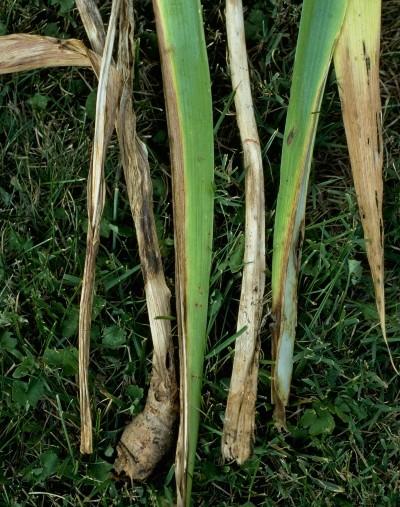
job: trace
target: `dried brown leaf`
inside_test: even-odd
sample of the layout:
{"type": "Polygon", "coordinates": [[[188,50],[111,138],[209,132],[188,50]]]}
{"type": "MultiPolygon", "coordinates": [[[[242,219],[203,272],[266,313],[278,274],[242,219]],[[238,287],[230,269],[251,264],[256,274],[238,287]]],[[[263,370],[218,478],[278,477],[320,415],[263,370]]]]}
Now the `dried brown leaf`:
{"type": "Polygon", "coordinates": [[[91,67],[91,62],[87,48],[81,41],[74,39],[60,39],[36,35],[18,34],[12,34],[14,35],[0,36],[0,74],[4,74],[32,70],[40,68],[70,66],[91,67]]]}
{"type": "MultiPolygon", "coordinates": [[[[144,480],[153,470],[155,466],[171,445],[173,429],[177,414],[177,389],[170,320],[170,292],[165,282],[153,213],[151,175],[145,147],[136,134],[136,120],[133,108],[132,89],[134,53],[133,31],[134,27],[132,1],[124,1],[122,6],[123,12],[120,18],[119,43],[119,54],[117,66],[112,68],[114,75],[112,79],[116,82],[123,82],[119,106],[117,130],[129,200],[135,225],[144,280],[148,312],[154,349],[152,375],[145,409],[125,429],[117,447],[118,457],[115,463],[115,468],[118,473],[125,473],[133,480],[144,480]]],[[[91,21],[91,16],[101,20],[100,13],[92,0],[80,0],[77,5],[90,40],[100,53],[103,47],[98,48],[98,41],[103,38],[98,21],[91,21]]],[[[98,62],[92,57],[93,66],[98,74],[98,62]]]]}
{"type": "Polygon", "coordinates": [[[237,326],[237,331],[245,330],[236,339],[235,353],[231,380],[226,409],[222,440],[222,454],[225,459],[234,459],[240,464],[247,460],[251,453],[254,436],[255,406],[257,391],[258,369],[260,344],[259,333],[261,322],[265,281],[265,230],[264,185],[262,158],[251,93],[245,38],[242,0],[226,0],[226,17],[228,48],[232,87],[235,92],[235,103],[237,120],[243,149],[245,172],[245,200],[246,206],[244,263],[241,294],[237,326]]]}
{"type": "Polygon", "coordinates": [[[335,51],[334,60],[342,108],[342,112],[359,210],[364,231],[365,244],[373,281],[377,306],[383,335],[394,370],[399,373],[394,363],[387,340],[385,318],[384,273],[384,236],[382,211],[383,193],[383,158],[382,135],[382,118],[379,79],[380,30],[381,0],[352,0],[349,4],[342,32],[335,51]]]}
{"type": "Polygon", "coordinates": [[[92,427],[88,381],[88,371],[90,348],[90,340],[91,320],[95,275],[95,264],[100,238],[100,225],[104,206],[105,194],[104,171],[105,156],[115,120],[116,107],[119,95],[119,89],[110,79],[112,56],[117,23],[120,11],[121,0],[113,0],[112,8],[103,56],[101,64],[97,97],[95,130],[91,165],[88,177],[88,218],[87,247],[81,294],[79,322],[79,378],[81,421],[81,453],[92,453],[92,427]]]}
{"type": "Polygon", "coordinates": [[[134,219],[144,280],[148,310],[154,348],[151,381],[144,410],[125,429],[117,447],[118,457],[115,462],[115,470],[119,473],[125,472],[133,480],[145,480],[172,444],[173,428],[177,414],[177,389],[170,321],[167,317],[170,315],[170,292],[165,282],[152,207],[152,186],[146,149],[136,134],[136,120],[133,108],[132,94],[134,54],[133,32],[134,28],[132,2],[124,1],[121,19],[119,57],[117,66],[121,74],[124,85],[122,90],[117,127],[128,194],[134,219]]]}

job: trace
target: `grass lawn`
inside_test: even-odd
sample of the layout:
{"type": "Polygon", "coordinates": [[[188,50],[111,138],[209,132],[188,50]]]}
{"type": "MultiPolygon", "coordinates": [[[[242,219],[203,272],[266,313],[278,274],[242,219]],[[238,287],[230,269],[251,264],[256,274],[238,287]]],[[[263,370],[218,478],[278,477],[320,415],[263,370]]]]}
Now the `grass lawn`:
{"type": "MultiPolygon", "coordinates": [[[[242,468],[222,462],[219,449],[233,354],[233,343],[240,292],[244,217],[244,173],[226,58],[224,2],[204,0],[204,14],[213,88],[215,135],[215,236],[209,312],[209,335],[202,403],[202,417],[193,489],[194,506],[399,506],[400,502],[400,383],[391,366],[380,330],[351,175],[335,78],[331,70],[321,113],[308,198],[306,228],[299,288],[299,316],[291,400],[288,409],[288,433],[278,433],[273,426],[270,398],[270,278],[273,214],[279,180],[280,154],[300,12],[300,0],[248,0],[245,14],[252,82],[265,171],[267,239],[267,274],[254,455],[242,468]]],[[[94,123],[96,81],[89,69],[50,69],[0,77],[0,506],[169,506],[174,499],[173,451],[164,459],[148,482],[138,485],[116,480],[112,470],[116,445],[126,423],[143,408],[150,374],[151,342],[135,236],[120,163],[116,137],[112,139],[106,165],[107,194],[97,266],[97,280],[93,319],[90,380],[94,421],[94,454],[88,457],[79,455],[79,409],[77,383],[77,342],[78,308],[86,241],[86,182],[94,123]]],[[[383,0],[381,80],[385,154],[384,220],[388,335],[396,365],[400,364],[400,23],[398,0],[383,0]]],[[[135,2],[138,41],[135,87],[138,132],[148,145],[154,188],[154,205],[167,282],[174,294],[174,250],[168,142],[159,59],[151,1],[135,2]]],[[[73,0],[2,0],[0,7],[0,35],[19,32],[86,39],[73,0]]],[[[104,19],[109,16],[110,2],[101,2],[104,19]]]]}

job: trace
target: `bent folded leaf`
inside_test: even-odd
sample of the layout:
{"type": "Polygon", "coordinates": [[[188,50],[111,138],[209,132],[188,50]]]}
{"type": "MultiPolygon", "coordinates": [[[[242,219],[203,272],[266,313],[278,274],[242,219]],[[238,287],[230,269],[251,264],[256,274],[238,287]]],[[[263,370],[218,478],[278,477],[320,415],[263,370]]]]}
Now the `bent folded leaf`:
{"type": "Polygon", "coordinates": [[[388,349],[392,365],[397,373],[387,340],[385,320],[383,226],[382,210],[383,190],[383,178],[382,174],[383,162],[381,107],[379,84],[379,68],[381,5],[381,0],[350,0],[343,27],[334,55],[334,62],[338,85],[354,183],[364,232],[366,251],[372,275],[376,300],[383,336],[388,349]]]}
{"type": "Polygon", "coordinates": [[[173,190],[176,275],[176,291],[178,326],[180,350],[180,424],[176,457],[176,474],[178,506],[188,506],[190,502],[191,488],[200,415],[200,398],[206,337],[206,327],[212,242],[213,208],[213,173],[214,169],[211,88],[201,13],[200,0],[153,0],[162,66],[164,91],[170,140],[173,190]]]}
{"type": "Polygon", "coordinates": [[[272,374],[272,401],[275,405],[274,417],[278,427],[285,427],[285,408],[288,402],[293,365],[293,355],[297,317],[297,283],[304,227],[306,196],[319,111],[333,51],[342,27],[348,0],[304,0],[296,51],[292,82],[283,143],[280,182],[276,211],[273,247],[272,288],[272,314],[274,321],[272,328],[272,356],[274,363],[272,374]]]}
{"type": "Polygon", "coordinates": [[[0,36],[0,75],[9,73],[26,71],[40,68],[70,66],[88,67],[92,65],[88,55],[88,50],[81,41],[74,39],[66,39],[64,40],[36,35],[20,34],[14,34],[12,35],[0,36]]]}

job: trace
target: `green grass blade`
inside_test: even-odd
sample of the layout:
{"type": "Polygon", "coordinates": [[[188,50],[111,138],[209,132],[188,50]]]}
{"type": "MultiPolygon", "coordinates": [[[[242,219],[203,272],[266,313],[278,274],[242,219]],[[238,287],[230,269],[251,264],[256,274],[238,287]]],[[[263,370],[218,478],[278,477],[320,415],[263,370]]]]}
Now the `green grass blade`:
{"type": "Polygon", "coordinates": [[[334,61],[350,158],[353,177],[364,232],[366,251],[372,275],[377,306],[383,335],[393,368],[397,371],[392,358],[386,335],[385,315],[383,229],[382,205],[383,197],[383,162],[381,108],[379,84],[379,67],[381,8],[381,0],[350,0],[343,28],[334,56],[334,61]]]}
{"type": "Polygon", "coordinates": [[[297,314],[297,282],[304,225],[306,196],[315,137],[320,107],[326,80],[335,44],[339,36],[347,6],[347,0],[305,0],[303,5],[295,59],[291,90],[286,122],[282,154],[280,184],[276,210],[274,236],[272,278],[272,312],[274,320],[272,343],[272,356],[274,362],[272,381],[272,400],[275,405],[275,419],[278,426],[285,426],[285,408],[288,402],[293,364],[293,355],[297,314]]]}
{"type": "Polygon", "coordinates": [[[211,88],[200,5],[198,0],[183,0],[172,2],[168,0],[154,0],[153,4],[156,17],[157,31],[161,56],[168,125],[171,144],[171,154],[173,185],[176,266],[176,291],[180,353],[180,424],[176,460],[176,473],[178,505],[189,505],[200,414],[200,399],[206,338],[206,325],[212,243],[213,205],[213,175],[214,169],[211,88]]]}

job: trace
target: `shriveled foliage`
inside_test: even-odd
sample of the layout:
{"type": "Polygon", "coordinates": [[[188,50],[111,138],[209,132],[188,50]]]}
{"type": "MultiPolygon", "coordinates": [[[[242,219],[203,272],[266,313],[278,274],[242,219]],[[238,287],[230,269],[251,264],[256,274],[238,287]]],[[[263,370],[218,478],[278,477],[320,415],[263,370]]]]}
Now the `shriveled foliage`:
{"type": "Polygon", "coordinates": [[[365,240],[365,246],[373,280],[376,301],[383,337],[387,346],[393,368],[398,372],[393,361],[386,334],[384,282],[384,232],[382,211],[383,195],[383,163],[382,118],[379,76],[380,37],[381,33],[381,0],[350,0],[343,28],[334,56],[334,61],[350,158],[353,178],[365,240]]]}
{"type": "Polygon", "coordinates": [[[234,459],[240,464],[247,460],[251,453],[254,436],[255,408],[257,390],[260,344],[259,334],[261,323],[265,282],[265,213],[264,182],[261,149],[254,112],[247,58],[242,0],[226,0],[226,18],[228,49],[232,86],[235,96],[236,115],[242,144],[246,182],[245,195],[246,208],[245,227],[245,250],[244,254],[242,284],[237,326],[237,330],[240,334],[236,340],[234,361],[226,409],[222,439],[222,456],[227,459],[234,459]]]}

